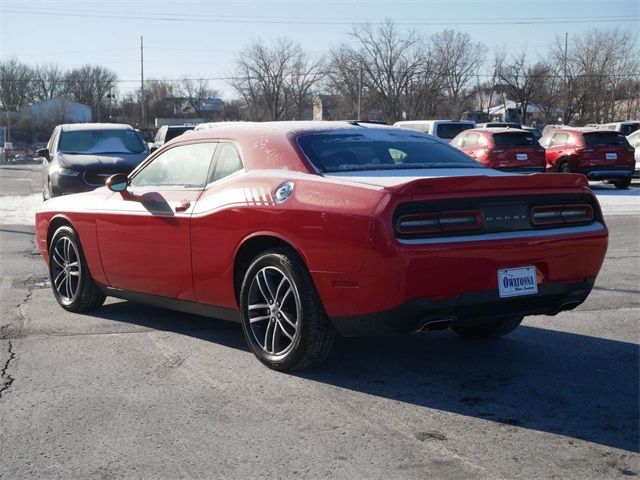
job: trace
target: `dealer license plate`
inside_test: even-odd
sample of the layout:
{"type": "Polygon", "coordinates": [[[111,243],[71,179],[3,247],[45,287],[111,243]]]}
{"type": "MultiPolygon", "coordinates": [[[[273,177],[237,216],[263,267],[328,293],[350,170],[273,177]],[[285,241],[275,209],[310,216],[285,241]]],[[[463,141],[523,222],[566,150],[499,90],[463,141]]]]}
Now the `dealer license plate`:
{"type": "Polygon", "coordinates": [[[609,160],[616,160],[617,158],[617,153],[613,152],[611,153],[606,153],[606,159],[609,160]]]}
{"type": "Polygon", "coordinates": [[[532,266],[525,267],[504,269],[498,270],[498,276],[499,294],[500,298],[505,298],[525,295],[536,294],[538,293],[536,273],[536,268],[532,266]]]}
{"type": "Polygon", "coordinates": [[[527,160],[528,158],[527,154],[525,153],[516,153],[516,159],[519,160],[527,160]]]}

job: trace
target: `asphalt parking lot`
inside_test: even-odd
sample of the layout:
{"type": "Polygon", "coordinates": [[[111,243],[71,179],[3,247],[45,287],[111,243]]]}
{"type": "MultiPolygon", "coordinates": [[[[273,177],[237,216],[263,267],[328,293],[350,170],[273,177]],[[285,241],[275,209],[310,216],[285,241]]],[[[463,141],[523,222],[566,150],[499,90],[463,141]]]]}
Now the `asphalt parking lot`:
{"type": "Polygon", "coordinates": [[[592,479],[640,477],[640,355],[640,184],[625,192],[594,184],[610,230],[609,250],[593,293],[578,309],[552,317],[529,317],[515,333],[498,340],[470,344],[447,331],[418,336],[340,339],[328,362],[319,368],[295,374],[281,374],[264,368],[247,348],[239,325],[162,310],[114,299],[89,316],[62,311],[51,294],[44,265],[33,243],[32,213],[41,200],[38,166],[27,164],[0,167],[0,478],[277,478],[592,479]]]}

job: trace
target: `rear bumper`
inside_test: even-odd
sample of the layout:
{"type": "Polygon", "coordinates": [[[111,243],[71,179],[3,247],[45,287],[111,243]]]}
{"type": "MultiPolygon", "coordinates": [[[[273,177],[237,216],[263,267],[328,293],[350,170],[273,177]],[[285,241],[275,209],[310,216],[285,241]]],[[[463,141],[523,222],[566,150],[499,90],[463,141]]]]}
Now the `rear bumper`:
{"type": "Polygon", "coordinates": [[[388,310],[371,314],[331,318],[332,323],[341,334],[347,336],[359,336],[406,333],[419,330],[430,322],[451,321],[453,326],[474,323],[480,323],[531,315],[554,315],[564,310],[571,310],[583,302],[589,294],[596,279],[590,278],[578,283],[557,282],[538,285],[538,294],[508,299],[500,299],[497,290],[465,293],[456,298],[439,301],[431,301],[425,298],[412,300],[388,310]]]}
{"type": "Polygon", "coordinates": [[[631,177],[633,173],[633,168],[617,167],[605,167],[595,166],[593,167],[580,168],[576,173],[581,173],[586,176],[590,180],[600,180],[621,179],[625,179],[631,177]]]}

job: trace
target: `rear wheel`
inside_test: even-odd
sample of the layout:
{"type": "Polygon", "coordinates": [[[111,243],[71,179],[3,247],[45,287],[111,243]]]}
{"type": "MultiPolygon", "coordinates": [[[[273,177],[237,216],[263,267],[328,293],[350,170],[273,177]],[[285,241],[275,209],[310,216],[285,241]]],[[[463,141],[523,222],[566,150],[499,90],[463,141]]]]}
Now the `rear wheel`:
{"type": "Polygon", "coordinates": [[[497,338],[509,334],[519,326],[523,319],[522,317],[516,317],[516,318],[475,325],[452,326],[452,330],[462,337],[468,339],[484,339],[497,338]]]}
{"type": "Polygon", "coordinates": [[[559,172],[564,173],[571,173],[570,164],[568,160],[564,160],[560,162],[559,167],[559,172]]]}
{"type": "Polygon", "coordinates": [[[88,311],[100,307],[104,302],[106,297],[94,282],[89,271],[79,240],[75,231],[70,226],[61,226],[54,234],[49,249],[49,269],[51,284],[55,298],[64,309],[74,312],[88,311]]]}
{"type": "Polygon", "coordinates": [[[618,189],[628,189],[631,183],[631,177],[628,177],[627,179],[621,180],[612,181],[613,185],[618,189]]]}
{"type": "Polygon", "coordinates": [[[282,371],[308,368],[321,362],[329,355],[335,336],[335,331],[324,311],[318,294],[306,267],[294,251],[284,248],[265,251],[257,256],[246,271],[240,292],[240,303],[244,335],[252,351],[262,363],[270,368],[282,371]]]}

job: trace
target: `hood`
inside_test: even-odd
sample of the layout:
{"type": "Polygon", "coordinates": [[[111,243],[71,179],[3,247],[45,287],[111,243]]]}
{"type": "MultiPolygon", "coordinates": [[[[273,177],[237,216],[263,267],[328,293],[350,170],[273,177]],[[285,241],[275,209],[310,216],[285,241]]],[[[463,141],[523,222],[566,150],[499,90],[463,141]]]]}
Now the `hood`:
{"type": "Polygon", "coordinates": [[[117,153],[113,154],[106,153],[104,154],[82,154],[58,153],[57,158],[61,167],[66,168],[88,170],[115,170],[130,171],[146,158],[147,152],[136,154],[117,153]]]}

